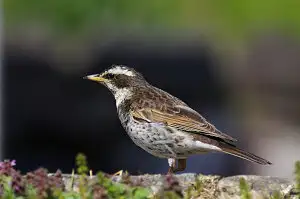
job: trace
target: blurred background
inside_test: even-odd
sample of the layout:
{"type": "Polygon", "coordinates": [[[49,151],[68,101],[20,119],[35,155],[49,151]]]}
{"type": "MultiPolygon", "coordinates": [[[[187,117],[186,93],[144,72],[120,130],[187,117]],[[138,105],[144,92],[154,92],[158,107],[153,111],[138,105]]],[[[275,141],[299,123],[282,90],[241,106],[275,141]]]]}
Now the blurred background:
{"type": "Polygon", "coordinates": [[[143,73],[147,80],[157,86],[182,99],[220,129],[239,140],[237,145],[273,162],[273,166],[261,166],[223,154],[208,154],[189,158],[186,172],[227,175],[242,174],[270,175],[292,178],[294,162],[300,159],[300,39],[300,1],[296,0],[282,1],[278,0],[250,1],[229,0],[201,1],[165,0],[140,1],[136,0],[119,1],[111,0],[51,0],[46,1],[34,0],[4,0],[1,13],[3,28],[1,56],[2,64],[2,151],[2,159],[16,159],[18,168],[24,172],[42,166],[53,172],[58,168],[67,173],[71,172],[76,154],[81,151],[87,155],[90,167],[95,171],[100,170],[111,173],[124,169],[133,174],[144,173],[166,173],[168,165],[166,160],[154,157],[135,146],[122,128],[118,119],[113,97],[106,88],[82,79],[86,74],[99,73],[112,64],[121,64],[130,66],[143,73]]]}

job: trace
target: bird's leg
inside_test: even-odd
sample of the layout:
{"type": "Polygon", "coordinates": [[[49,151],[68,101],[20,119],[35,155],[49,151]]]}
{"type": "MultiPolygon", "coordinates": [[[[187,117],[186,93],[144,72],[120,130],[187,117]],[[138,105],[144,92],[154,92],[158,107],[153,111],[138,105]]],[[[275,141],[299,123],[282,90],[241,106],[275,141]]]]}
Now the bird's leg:
{"type": "Polygon", "coordinates": [[[172,167],[169,167],[167,174],[168,175],[173,174],[173,170],[172,167]]]}
{"type": "Polygon", "coordinates": [[[168,173],[166,174],[173,174],[176,167],[176,159],[172,158],[168,158],[168,162],[169,166],[168,173]]]}
{"type": "Polygon", "coordinates": [[[178,159],[178,163],[177,168],[176,167],[173,171],[175,174],[175,172],[184,171],[186,167],[186,159],[178,159]]]}

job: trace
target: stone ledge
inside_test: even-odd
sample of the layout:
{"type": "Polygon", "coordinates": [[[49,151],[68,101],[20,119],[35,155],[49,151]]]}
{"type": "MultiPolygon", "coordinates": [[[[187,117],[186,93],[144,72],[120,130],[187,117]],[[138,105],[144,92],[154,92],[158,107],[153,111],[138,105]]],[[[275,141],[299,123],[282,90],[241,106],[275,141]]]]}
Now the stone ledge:
{"type": "MultiPolygon", "coordinates": [[[[213,176],[198,175],[193,173],[186,173],[184,174],[173,175],[178,179],[179,184],[182,188],[183,191],[186,191],[188,187],[195,185],[197,179],[202,183],[203,187],[201,192],[202,196],[199,198],[240,198],[240,189],[239,185],[240,179],[243,177],[249,186],[253,198],[265,198],[269,196],[278,191],[284,196],[290,195],[294,187],[292,181],[282,178],[265,176],[245,175],[233,176],[229,177],[213,176]]],[[[146,174],[147,175],[133,176],[129,176],[130,180],[133,184],[137,183],[141,186],[148,187],[155,193],[163,189],[165,180],[165,175],[158,174],[154,175],[146,174]]],[[[72,179],[72,176],[67,174],[63,174],[63,179],[65,183],[67,190],[71,188],[70,184],[72,179]]],[[[72,189],[76,191],[78,188],[78,178],[80,178],[76,175],[73,177],[74,181],[72,189]]],[[[112,176],[112,181],[119,183],[123,180],[121,176],[112,176]]],[[[95,175],[89,178],[95,181],[95,175]]],[[[290,198],[296,198],[295,194],[290,198]]]]}

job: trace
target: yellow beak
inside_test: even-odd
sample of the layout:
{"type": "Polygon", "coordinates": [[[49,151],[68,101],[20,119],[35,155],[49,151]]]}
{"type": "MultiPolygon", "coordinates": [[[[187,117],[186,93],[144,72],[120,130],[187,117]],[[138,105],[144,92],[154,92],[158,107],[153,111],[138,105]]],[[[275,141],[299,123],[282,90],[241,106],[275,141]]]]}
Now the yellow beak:
{"type": "Polygon", "coordinates": [[[83,79],[87,79],[92,81],[101,82],[106,82],[104,81],[108,80],[102,77],[98,75],[100,74],[93,74],[95,75],[90,75],[83,77],[83,79]]]}

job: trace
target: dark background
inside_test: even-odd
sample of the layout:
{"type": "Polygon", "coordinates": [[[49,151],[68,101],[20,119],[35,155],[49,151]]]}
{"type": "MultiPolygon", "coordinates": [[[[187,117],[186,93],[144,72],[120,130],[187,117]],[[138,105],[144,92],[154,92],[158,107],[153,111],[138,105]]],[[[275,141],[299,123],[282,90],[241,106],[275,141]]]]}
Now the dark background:
{"type": "MultiPolygon", "coordinates": [[[[118,120],[113,96],[105,88],[82,79],[85,73],[68,76],[61,75],[47,66],[47,60],[27,56],[8,46],[5,55],[5,91],[4,95],[6,107],[4,115],[7,133],[5,148],[6,157],[18,159],[18,166],[31,169],[40,165],[46,165],[50,169],[60,168],[66,170],[72,167],[74,157],[77,152],[83,152],[88,156],[91,166],[102,169],[108,172],[112,172],[121,168],[125,168],[132,172],[139,170],[146,172],[161,172],[166,170],[167,164],[160,169],[150,164],[143,164],[145,160],[150,159],[158,164],[161,162],[135,146],[126,135],[118,120]],[[142,157],[136,159],[135,153],[142,157]],[[36,161],[27,161],[32,159],[36,161]]],[[[135,45],[129,42],[126,44],[116,44],[103,53],[100,61],[96,55],[94,63],[91,67],[90,73],[100,72],[114,63],[133,66],[144,74],[149,81],[183,99],[188,103],[195,106],[197,110],[205,110],[204,115],[217,118],[217,114],[224,105],[226,98],[226,90],[220,88],[223,87],[209,68],[218,66],[213,62],[213,57],[205,46],[191,47],[182,45],[180,53],[169,49],[167,53],[159,53],[160,49],[156,47],[152,49],[129,49],[135,45]],[[139,59],[135,58],[139,53],[139,59]],[[186,79],[184,82],[179,79],[186,79]]]]}
{"type": "MultiPolygon", "coordinates": [[[[154,157],[135,146],[122,128],[117,116],[114,99],[106,88],[82,79],[87,74],[99,73],[114,64],[120,64],[133,67],[144,75],[149,82],[180,98],[204,116],[221,130],[239,139],[238,146],[255,153],[276,164],[272,167],[263,167],[225,154],[210,154],[190,157],[186,172],[229,175],[248,173],[292,177],[293,163],[299,158],[299,120],[300,116],[299,95],[300,80],[299,73],[300,62],[299,58],[300,48],[297,28],[293,29],[299,18],[296,14],[287,19],[281,14],[275,15],[270,11],[257,9],[266,4],[254,0],[252,10],[235,0],[225,5],[220,2],[215,4],[205,3],[186,4],[182,1],[177,1],[171,5],[155,2],[144,6],[145,14],[134,1],[124,5],[120,3],[92,3],[88,0],[85,6],[71,1],[65,6],[57,1],[47,1],[42,5],[31,0],[21,9],[16,4],[5,1],[5,34],[3,38],[3,125],[3,150],[2,157],[6,159],[16,159],[18,168],[24,172],[43,166],[53,172],[58,168],[67,173],[71,172],[76,154],[81,151],[87,156],[90,167],[95,171],[100,170],[111,173],[124,169],[134,174],[141,173],[166,173],[168,165],[167,161],[154,157]],[[42,13],[34,13],[48,4],[52,7],[42,13]],[[92,19],[87,16],[94,12],[92,19]],[[25,13],[31,13],[27,19],[25,13]],[[273,23],[279,19],[282,23],[273,23]]],[[[290,5],[286,5],[276,2],[270,9],[294,12],[290,5]]]]}

